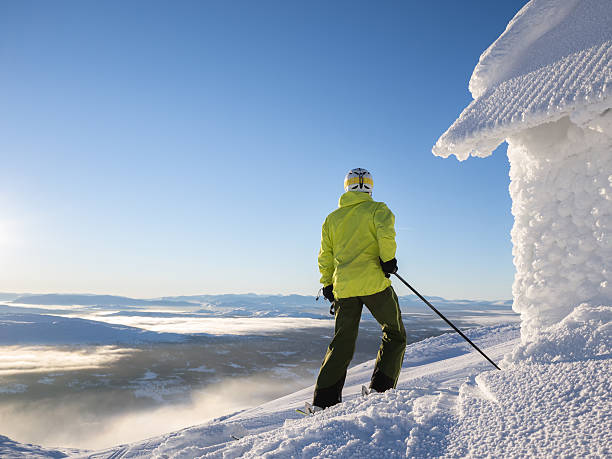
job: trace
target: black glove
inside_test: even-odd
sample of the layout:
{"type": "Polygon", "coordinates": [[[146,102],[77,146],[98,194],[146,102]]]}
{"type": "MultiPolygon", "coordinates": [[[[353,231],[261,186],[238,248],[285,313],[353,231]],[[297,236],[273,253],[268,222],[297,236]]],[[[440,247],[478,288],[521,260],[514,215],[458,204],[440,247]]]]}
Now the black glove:
{"type": "Polygon", "coordinates": [[[331,303],[335,302],[335,299],[333,293],[333,283],[329,285],[324,287],[322,291],[323,292],[323,296],[331,303]]]}
{"type": "Polygon", "coordinates": [[[397,261],[396,258],[392,258],[392,259],[385,262],[384,262],[379,257],[379,260],[382,270],[384,273],[386,278],[389,278],[391,274],[392,274],[396,273],[398,269],[397,265],[397,261]]]}

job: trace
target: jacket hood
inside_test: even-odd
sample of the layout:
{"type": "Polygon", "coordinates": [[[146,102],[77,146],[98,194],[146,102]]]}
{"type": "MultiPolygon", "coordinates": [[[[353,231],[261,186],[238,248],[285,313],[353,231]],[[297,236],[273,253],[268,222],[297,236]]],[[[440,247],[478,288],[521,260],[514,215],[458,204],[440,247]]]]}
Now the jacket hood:
{"type": "Polygon", "coordinates": [[[339,207],[344,207],[354,205],[362,202],[369,201],[373,201],[373,199],[368,193],[357,191],[348,191],[341,195],[339,199],[339,207]]]}

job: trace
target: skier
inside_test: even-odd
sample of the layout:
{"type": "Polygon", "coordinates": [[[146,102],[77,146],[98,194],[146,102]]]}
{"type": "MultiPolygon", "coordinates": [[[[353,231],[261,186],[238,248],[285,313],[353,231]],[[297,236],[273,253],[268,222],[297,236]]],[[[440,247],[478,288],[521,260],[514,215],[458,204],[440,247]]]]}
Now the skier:
{"type": "Polygon", "coordinates": [[[397,296],[391,286],[390,275],[397,271],[394,215],[383,202],[377,202],[372,199],[373,180],[371,175],[366,169],[359,168],[348,171],[344,183],[345,193],[339,198],[339,208],[328,215],[322,227],[321,247],[318,258],[323,294],[335,310],[335,335],[328,348],[317,379],[313,399],[314,411],[340,403],[348,366],[353,357],[363,305],[367,307],[382,327],[382,339],[370,384],[370,391],[382,392],[396,386],[403,360],[406,344],[406,333],[402,320],[397,296]]]}

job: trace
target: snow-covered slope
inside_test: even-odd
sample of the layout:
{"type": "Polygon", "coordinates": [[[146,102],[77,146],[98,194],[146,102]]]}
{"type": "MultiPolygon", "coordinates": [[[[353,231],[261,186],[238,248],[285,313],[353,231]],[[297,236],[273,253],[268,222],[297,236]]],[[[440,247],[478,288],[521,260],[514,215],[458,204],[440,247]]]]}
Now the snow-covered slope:
{"type": "Polygon", "coordinates": [[[359,394],[360,386],[369,380],[372,362],[360,365],[350,370],[345,389],[345,402],[322,412],[311,418],[301,418],[292,411],[311,396],[312,387],[259,407],[159,438],[102,452],[92,457],[174,457],[463,457],[524,457],[528,455],[543,457],[607,457],[612,446],[611,389],[610,377],[612,349],[610,319],[611,307],[578,310],[563,323],[552,328],[540,341],[530,344],[529,355],[545,355],[546,348],[565,357],[554,361],[546,359],[527,361],[510,352],[519,344],[517,325],[503,325],[472,330],[469,336],[498,362],[505,354],[509,355],[503,371],[491,370],[489,364],[476,354],[455,333],[428,339],[408,347],[401,377],[396,390],[363,398],[359,394]],[[586,337],[595,337],[596,346],[583,346],[586,337]],[[241,439],[236,441],[228,440],[233,435],[241,439]]]}
{"type": "MultiPolygon", "coordinates": [[[[467,348],[455,334],[425,340],[408,347],[403,371],[397,390],[364,398],[359,395],[360,386],[369,379],[372,362],[357,366],[350,371],[345,390],[345,402],[310,418],[300,418],[293,410],[311,397],[312,387],[259,407],[159,438],[98,453],[90,457],[170,457],[461,457],[468,455],[502,457],[549,456],[607,456],[612,445],[612,425],[609,417],[610,399],[610,357],[604,353],[586,360],[540,363],[506,364],[505,371],[490,370],[487,362],[467,348]],[[429,363],[434,355],[439,359],[429,363]],[[231,440],[232,434],[241,440],[231,440]]],[[[510,325],[483,328],[470,332],[471,337],[498,361],[518,344],[518,326],[510,325]]],[[[590,326],[581,324],[591,332],[603,322],[595,320],[590,326]]]]}
{"type": "Polygon", "coordinates": [[[60,448],[46,448],[35,445],[18,443],[4,436],[0,435],[0,456],[4,459],[21,459],[25,458],[32,459],[45,459],[50,458],[57,459],[79,454],[79,451],[74,449],[60,448]]]}

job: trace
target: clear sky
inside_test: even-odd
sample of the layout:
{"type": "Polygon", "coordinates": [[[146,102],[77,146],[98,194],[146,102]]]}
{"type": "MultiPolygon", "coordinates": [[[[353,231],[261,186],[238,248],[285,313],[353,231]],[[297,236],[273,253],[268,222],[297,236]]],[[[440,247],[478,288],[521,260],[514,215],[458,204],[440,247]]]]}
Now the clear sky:
{"type": "Polygon", "coordinates": [[[490,158],[463,161],[433,157],[430,148],[472,98],[466,85],[479,56],[501,33],[526,0],[495,2],[484,0],[420,2],[398,1],[156,1],[14,1],[0,2],[0,291],[105,293],[144,297],[204,293],[316,293],[319,287],[316,261],[322,221],[337,205],[345,173],[355,166],[369,169],[375,180],[374,199],[386,202],[396,215],[399,271],[424,293],[452,298],[510,298],[513,278],[508,163],[503,146],[490,158]]]}

